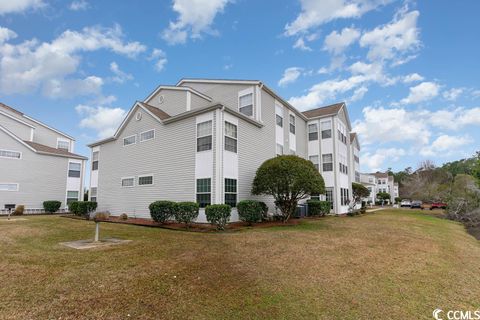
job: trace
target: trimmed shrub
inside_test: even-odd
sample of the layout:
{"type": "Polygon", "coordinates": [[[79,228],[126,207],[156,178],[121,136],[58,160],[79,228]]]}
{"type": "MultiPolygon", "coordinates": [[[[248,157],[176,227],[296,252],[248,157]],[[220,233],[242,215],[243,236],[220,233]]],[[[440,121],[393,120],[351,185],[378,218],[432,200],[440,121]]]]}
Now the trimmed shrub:
{"type": "Polygon", "coordinates": [[[175,220],[180,223],[184,223],[188,229],[189,224],[198,217],[199,211],[199,206],[197,203],[193,202],[180,202],[175,204],[175,210],[174,217],[175,215],[175,220]]]}
{"type": "Polygon", "coordinates": [[[152,218],[155,222],[161,223],[165,223],[167,220],[171,219],[174,215],[175,206],[176,206],[175,202],[169,201],[155,201],[149,205],[150,214],[152,218]]]}
{"type": "Polygon", "coordinates": [[[209,221],[212,225],[216,225],[218,230],[224,230],[226,225],[228,222],[230,218],[231,212],[231,208],[229,205],[223,204],[213,204],[215,205],[210,205],[206,206],[205,211],[206,216],[208,223],[209,221]]]}
{"type": "Polygon", "coordinates": [[[13,213],[12,214],[12,215],[17,216],[23,215],[25,207],[24,205],[18,205],[15,209],[13,213]]]}
{"type": "Polygon", "coordinates": [[[83,216],[87,218],[89,218],[89,214],[97,209],[97,202],[89,201],[74,201],[76,202],[71,202],[69,205],[69,211],[73,213],[78,216],[83,216]]]}
{"type": "Polygon", "coordinates": [[[122,213],[119,217],[120,220],[128,220],[128,215],[126,213],[122,213]]]}
{"type": "Polygon", "coordinates": [[[261,202],[253,200],[242,200],[237,205],[237,209],[240,220],[246,222],[250,225],[254,223],[262,220],[262,216],[265,211],[261,204],[261,202]]]}
{"type": "Polygon", "coordinates": [[[59,210],[61,206],[61,202],[59,201],[51,200],[53,201],[44,201],[43,204],[44,211],[50,213],[54,213],[58,211],[59,210]]]}
{"type": "Polygon", "coordinates": [[[329,213],[330,211],[331,206],[330,202],[326,201],[313,200],[309,200],[307,201],[308,209],[308,214],[311,216],[323,216],[329,213]]]}

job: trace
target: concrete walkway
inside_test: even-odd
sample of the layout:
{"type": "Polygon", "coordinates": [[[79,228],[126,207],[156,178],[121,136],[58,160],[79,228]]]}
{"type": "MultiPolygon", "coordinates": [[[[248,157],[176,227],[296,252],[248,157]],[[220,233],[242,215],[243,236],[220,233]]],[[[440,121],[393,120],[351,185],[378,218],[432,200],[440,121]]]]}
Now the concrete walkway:
{"type": "Polygon", "coordinates": [[[386,209],[384,208],[377,208],[375,209],[371,209],[365,211],[368,213],[374,212],[386,209]]]}

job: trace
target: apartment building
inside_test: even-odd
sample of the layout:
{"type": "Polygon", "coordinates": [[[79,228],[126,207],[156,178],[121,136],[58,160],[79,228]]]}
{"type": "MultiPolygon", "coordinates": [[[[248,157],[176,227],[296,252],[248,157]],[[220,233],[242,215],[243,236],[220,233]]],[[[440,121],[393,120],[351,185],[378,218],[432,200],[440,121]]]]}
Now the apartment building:
{"type": "Polygon", "coordinates": [[[386,173],[377,172],[372,174],[376,177],[377,189],[377,193],[381,192],[385,192],[390,194],[390,203],[395,203],[395,198],[400,196],[399,195],[399,190],[398,183],[394,182],[394,177],[386,173]]]}
{"type": "Polygon", "coordinates": [[[24,114],[10,106],[0,103],[0,209],[4,212],[6,208],[19,205],[24,205],[27,212],[41,211],[43,207],[43,201],[50,200],[57,200],[62,202],[61,208],[65,208],[71,200],[82,200],[83,180],[85,172],[85,163],[87,158],[74,153],[75,143],[74,138],[24,114]]]}
{"type": "MultiPolygon", "coordinates": [[[[138,217],[149,217],[148,205],[155,200],[197,201],[202,209],[208,204],[225,203],[234,207],[238,201],[249,199],[265,201],[272,213],[276,210],[272,197],[251,196],[251,186],[257,169],[266,160],[281,154],[294,154],[312,161],[325,179],[327,194],[313,196],[332,202],[332,213],[346,213],[351,196],[351,184],[356,170],[354,148],[358,157],[359,143],[352,149],[351,126],[346,105],[341,103],[301,112],[259,80],[182,79],[174,86],[160,86],[143,100],[135,102],[128,114],[112,137],[90,144],[92,163],[90,178],[90,198],[98,202],[98,210],[107,210],[114,215],[124,213],[138,217]]],[[[198,221],[205,221],[204,212],[201,208],[198,221]]],[[[234,208],[231,220],[235,222],[238,218],[234,208]]]]}
{"type": "Polygon", "coordinates": [[[375,204],[376,200],[376,194],[378,193],[377,188],[377,182],[376,178],[374,174],[370,174],[360,173],[360,183],[366,187],[369,191],[370,192],[369,196],[364,199],[363,200],[368,202],[372,204],[375,204]]]}

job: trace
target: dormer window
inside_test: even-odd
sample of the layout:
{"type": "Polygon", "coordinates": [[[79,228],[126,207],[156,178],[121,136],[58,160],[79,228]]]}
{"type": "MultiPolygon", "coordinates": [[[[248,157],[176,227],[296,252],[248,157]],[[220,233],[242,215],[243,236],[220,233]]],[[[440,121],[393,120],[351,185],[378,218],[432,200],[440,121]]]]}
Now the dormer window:
{"type": "Polygon", "coordinates": [[[70,147],[70,142],[67,140],[62,140],[58,139],[57,142],[57,149],[66,150],[64,151],[69,151],[70,147]]]}
{"type": "Polygon", "coordinates": [[[253,115],[253,89],[249,89],[239,92],[238,109],[239,112],[247,116],[252,117],[253,115]]]}

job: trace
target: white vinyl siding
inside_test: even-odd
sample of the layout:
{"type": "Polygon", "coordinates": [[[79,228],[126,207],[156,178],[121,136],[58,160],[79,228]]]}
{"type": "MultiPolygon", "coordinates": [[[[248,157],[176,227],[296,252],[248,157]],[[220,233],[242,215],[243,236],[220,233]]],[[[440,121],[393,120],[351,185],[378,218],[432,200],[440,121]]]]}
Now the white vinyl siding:
{"type": "Polygon", "coordinates": [[[283,147],[282,145],[277,143],[276,148],[276,154],[279,155],[283,155],[283,147]]]}
{"type": "Polygon", "coordinates": [[[225,122],[225,146],[224,146],[226,151],[230,151],[236,153],[237,151],[237,126],[229,122],[225,122]]]}
{"type": "Polygon", "coordinates": [[[17,159],[21,159],[21,152],[6,150],[0,150],[0,157],[3,158],[17,159]]]}
{"type": "Polygon", "coordinates": [[[19,189],[19,184],[17,183],[0,183],[0,191],[18,191],[19,189]]]}
{"type": "Polygon", "coordinates": [[[197,124],[197,152],[212,150],[212,121],[210,120],[208,121],[202,122],[197,124]]]}
{"type": "Polygon", "coordinates": [[[132,136],[125,137],[123,140],[123,145],[126,146],[131,145],[136,143],[136,135],[132,135],[132,136]]]}
{"type": "Polygon", "coordinates": [[[153,129],[141,133],[140,136],[140,142],[142,142],[154,139],[155,137],[155,130],[153,129]]]}

